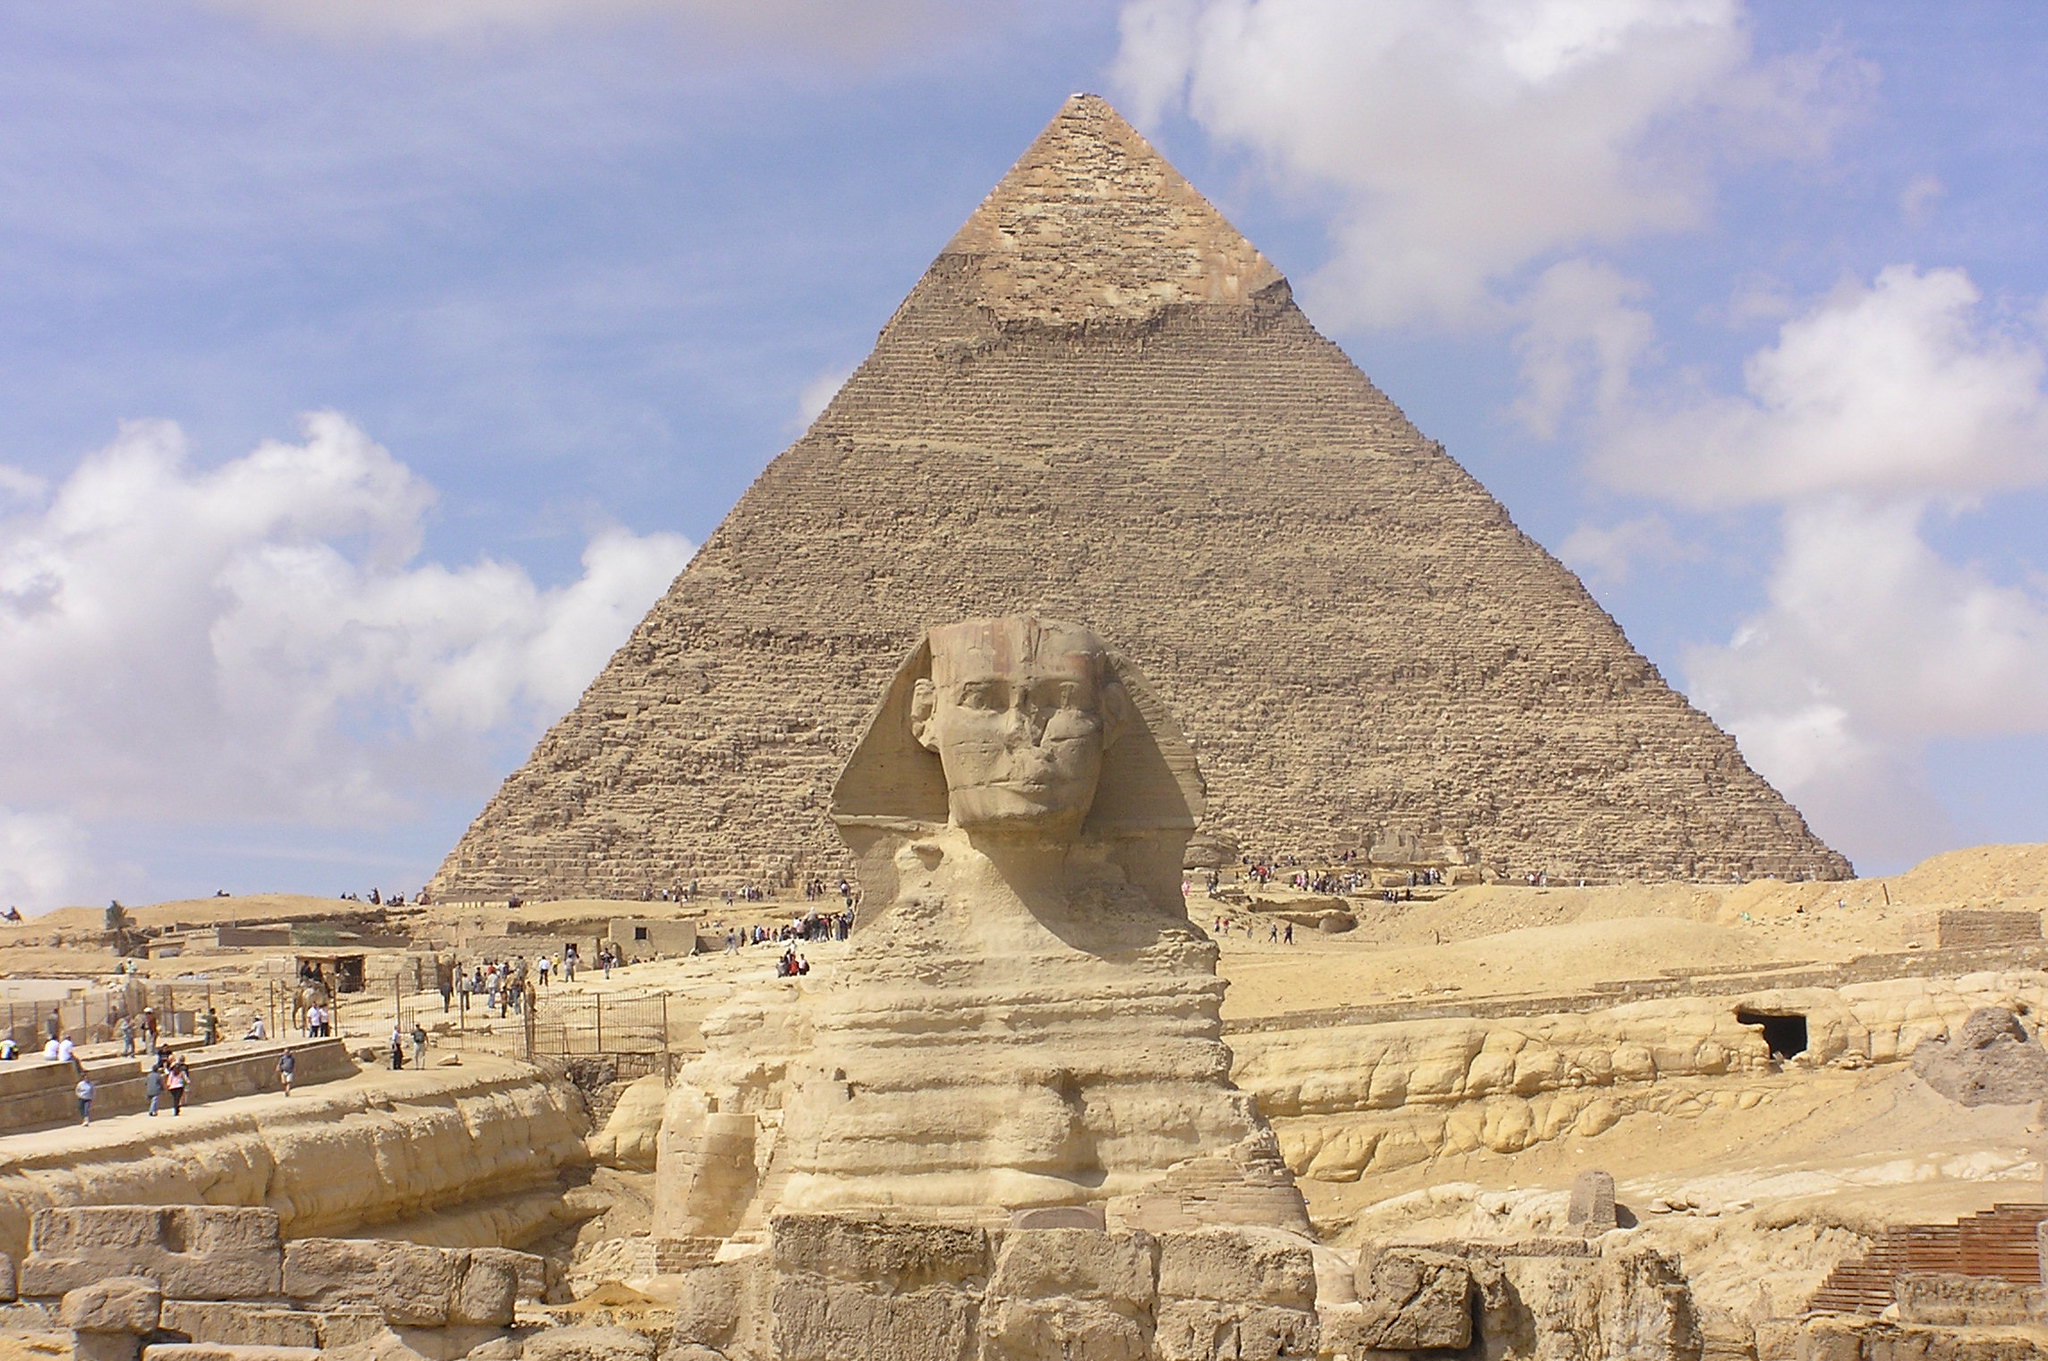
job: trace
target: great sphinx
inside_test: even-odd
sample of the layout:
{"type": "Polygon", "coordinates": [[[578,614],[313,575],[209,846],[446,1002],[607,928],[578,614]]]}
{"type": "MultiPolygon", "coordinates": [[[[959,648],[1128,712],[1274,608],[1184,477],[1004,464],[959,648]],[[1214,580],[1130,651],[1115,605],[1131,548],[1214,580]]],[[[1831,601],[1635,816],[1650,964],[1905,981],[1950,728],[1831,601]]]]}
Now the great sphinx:
{"type": "Polygon", "coordinates": [[[797,997],[788,988],[748,992],[706,1024],[708,1054],[681,1074],[664,1118],[656,1230],[667,1236],[731,1236],[760,1226],[774,1210],[872,1212],[984,1223],[1047,1207],[1085,1207],[1138,1228],[1226,1220],[1306,1227],[1300,1198],[1252,1101],[1231,1084],[1214,944],[1188,918],[1181,890],[1182,855],[1202,813],[1203,783],[1188,743],[1135,667],[1078,624],[1012,615],[933,628],[904,661],[833,790],[832,819],[859,861],[864,900],[847,955],[831,977],[797,997]]]}

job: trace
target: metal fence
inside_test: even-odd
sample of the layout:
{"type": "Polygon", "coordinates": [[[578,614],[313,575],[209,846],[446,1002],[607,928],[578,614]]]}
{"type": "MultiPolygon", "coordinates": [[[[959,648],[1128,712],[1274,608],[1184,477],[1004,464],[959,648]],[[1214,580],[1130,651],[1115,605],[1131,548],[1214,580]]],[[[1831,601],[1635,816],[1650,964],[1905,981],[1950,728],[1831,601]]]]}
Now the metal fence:
{"type": "Polygon", "coordinates": [[[621,1079],[659,1072],[671,1080],[681,1053],[694,1046],[679,1019],[671,1017],[667,995],[618,998],[601,996],[551,997],[542,995],[527,1007],[526,1044],[528,1059],[598,1057],[615,1061],[621,1079]]]}
{"type": "Polygon", "coordinates": [[[164,1036],[196,1035],[199,1018],[215,1004],[213,984],[198,979],[184,984],[153,984],[134,979],[122,983],[95,987],[58,999],[0,1001],[0,1033],[11,1035],[24,1049],[39,1049],[54,1031],[84,1045],[116,1040],[121,1015],[139,1018],[145,1009],[152,1009],[164,1036]]]}

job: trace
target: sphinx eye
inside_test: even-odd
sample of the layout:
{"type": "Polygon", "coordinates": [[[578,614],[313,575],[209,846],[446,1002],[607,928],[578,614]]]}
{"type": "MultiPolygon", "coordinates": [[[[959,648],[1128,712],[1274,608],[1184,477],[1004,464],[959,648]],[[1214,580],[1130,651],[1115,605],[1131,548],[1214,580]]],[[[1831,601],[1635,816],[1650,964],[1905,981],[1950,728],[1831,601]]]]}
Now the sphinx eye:
{"type": "Polygon", "coordinates": [[[960,689],[958,699],[960,707],[972,709],[989,710],[999,707],[1000,698],[994,685],[984,682],[964,684],[960,689]]]}

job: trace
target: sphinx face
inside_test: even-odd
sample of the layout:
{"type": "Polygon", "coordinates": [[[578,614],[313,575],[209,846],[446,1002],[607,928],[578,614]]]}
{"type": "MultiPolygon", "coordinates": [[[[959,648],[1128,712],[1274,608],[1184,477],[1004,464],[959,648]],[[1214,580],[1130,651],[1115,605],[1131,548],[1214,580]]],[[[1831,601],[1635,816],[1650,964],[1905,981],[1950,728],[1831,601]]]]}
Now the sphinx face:
{"type": "Polygon", "coordinates": [[[918,683],[912,714],[919,741],[940,756],[946,780],[952,822],[967,829],[1035,831],[1070,834],[1078,828],[1092,802],[1102,766],[1105,743],[1103,659],[1099,644],[1087,633],[1037,628],[1035,621],[1008,619],[976,622],[932,631],[932,676],[918,683]]]}

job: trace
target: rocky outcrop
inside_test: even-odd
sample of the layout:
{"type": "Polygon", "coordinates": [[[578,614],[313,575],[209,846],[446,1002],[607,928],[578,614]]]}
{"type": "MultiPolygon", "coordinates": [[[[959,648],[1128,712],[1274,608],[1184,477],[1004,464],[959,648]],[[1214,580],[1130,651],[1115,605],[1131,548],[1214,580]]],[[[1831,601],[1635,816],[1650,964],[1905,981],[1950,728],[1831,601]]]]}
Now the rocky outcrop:
{"type": "MultiPolygon", "coordinates": [[[[1277,1025],[1231,1035],[1236,1079],[1274,1124],[1287,1164],[1300,1177],[1337,1182],[1475,1150],[1511,1153],[1559,1138],[1597,1135],[1633,1113],[1687,1115],[1707,1108],[1742,1109],[1762,1099],[1750,1077],[1783,1067],[1759,1027],[1737,1018],[1758,1013],[1802,1017],[1808,1046],[1792,1063],[1856,1067],[1899,1062],[1916,1053],[1953,1054],[1963,1044],[1978,1072],[2010,1075],[2034,1064],[2040,1045],[2013,1046],[2009,1033],[1978,1048],[1945,1037],[1969,1032],[1971,1014],[1984,1006],[2048,1008],[2048,973],[2017,971],[1940,979],[1899,979],[1840,987],[1758,990],[1728,996],[1646,1001],[1575,1012],[1489,1018],[1440,1018],[1286,1028],[1277,1025]]],[[[2008,1075],[1996,1090],[2021,1090],[2008,1075]]]]}
{"type": "Polygon", "coordinates": [[[514,1241],[554,1227],[563,1212],[559,1175],[587,1166],[583,1105],[567,1085],[546,1083],[525,1066],[504,1064],[455,1081],[443,1073],[379,1095],[338,1083],[247,1111],[188,1109],[176,1141],[166,1142],[156,1127],[106,1135],[85,1153],[73,1147],[15,1156],[0,1174],[0,1250],[17,1255],[27,1247],[31,1216],[38,1208],[133,1203],[267,1207],[293,1236],[354,1232],[433,1214],[446,1232],[475,1207],[474,1244],[514,1241]]]}
{"type": "Polygon", "coordinates": [[[1912,1053],[1912,1070],[1937,1091],[1964,1106],[2027,1104],[2048,1098],[2048,1050],[2026,1032],[2016,1015],[2003,1008],[1987,1007],[1974,1011],[1952,1037],[1929,1038],[1912,1053]]]}

